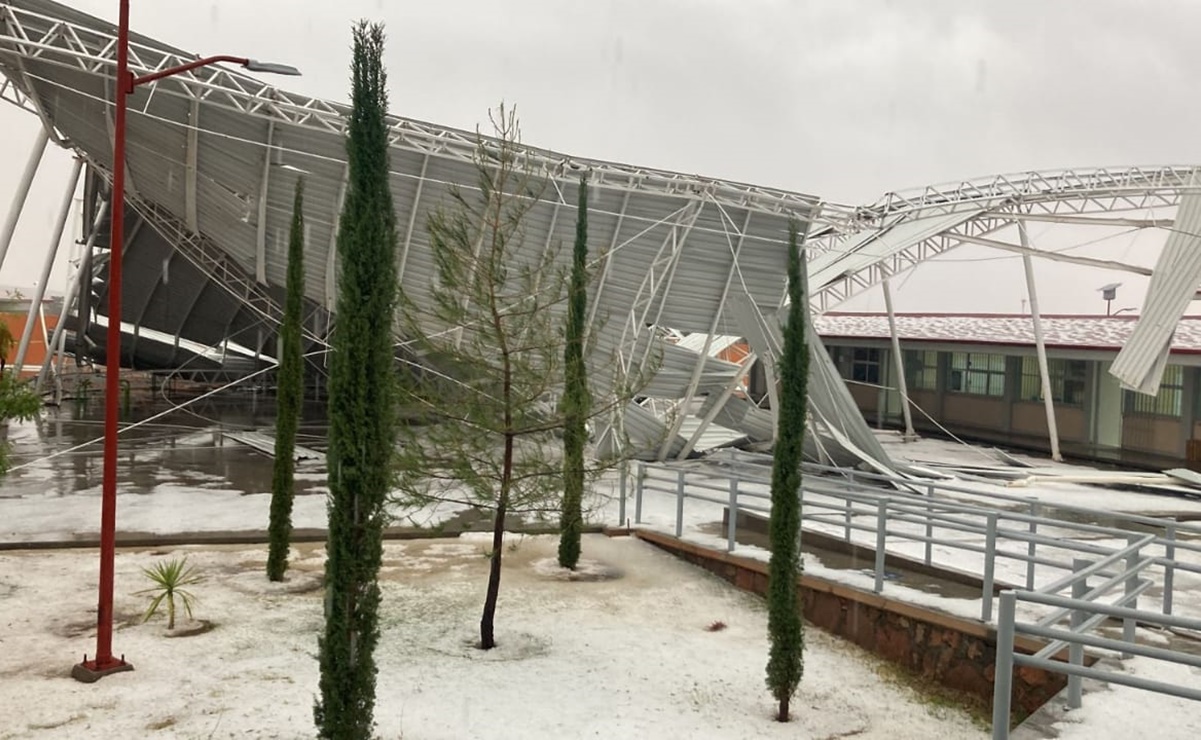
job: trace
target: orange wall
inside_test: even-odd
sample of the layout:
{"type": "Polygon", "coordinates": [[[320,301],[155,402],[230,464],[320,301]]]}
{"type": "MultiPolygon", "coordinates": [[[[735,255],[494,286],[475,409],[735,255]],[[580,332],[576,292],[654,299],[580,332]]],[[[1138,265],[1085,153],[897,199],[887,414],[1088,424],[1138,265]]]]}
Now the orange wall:
{"type": "MultiPolygon", "coordinates": [[[[37,372],[31,368],[35,366],[40,367],[46,356],[46,349],[41,322],[35,316],[35,323],[25,358],[25,367],[30,368],[28,372],[37,372]]],[[[13,345],[5,356],[5,363],[11,363],[15,360],[19,346],[20,339],[24,330],[27,314],[23,313],[0,312],[0,319],[8,329],[13,338],[13,345]]],[[[52,334],[57,322],[57,315],[45,315],[46,334],[52,334]]]]}

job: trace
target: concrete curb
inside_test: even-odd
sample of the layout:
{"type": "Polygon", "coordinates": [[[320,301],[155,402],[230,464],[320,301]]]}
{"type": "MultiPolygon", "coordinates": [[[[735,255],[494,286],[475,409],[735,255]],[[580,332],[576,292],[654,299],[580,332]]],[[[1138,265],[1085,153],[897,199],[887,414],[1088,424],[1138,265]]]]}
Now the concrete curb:
{"type": "MultiPolygon", "coordinates": [[[[266,530],[252,530],[243,532],[225,531],[158,534],[136,532],[117,535],[116,544],[117,548],[147,548],[169,546],[202,545],[267,545],[268,539],[266,530]]],[[[31,542],[0,542],[0,552],[13,551],[63,550],[99,548],[98,536],[85,539],[37,541],[31,542]]],[[[387,528],[382,535],[385,541],[455,538],[465,531],[474,532],[489,531],[480,529],[441,531],[431,529],[387,528]]],[[[327,529],[297,529],[292,532],[291,543],[312,543],[325,542],[327,538],[327,529]]],[[[506,528],[506,532],[530,535],[559,534],[558,527],[535,527],[506,528]]],[[[586,525],[583,529],[584,534],[603,534],[613,536],[625,533],[600,525],[586,525]]]]}

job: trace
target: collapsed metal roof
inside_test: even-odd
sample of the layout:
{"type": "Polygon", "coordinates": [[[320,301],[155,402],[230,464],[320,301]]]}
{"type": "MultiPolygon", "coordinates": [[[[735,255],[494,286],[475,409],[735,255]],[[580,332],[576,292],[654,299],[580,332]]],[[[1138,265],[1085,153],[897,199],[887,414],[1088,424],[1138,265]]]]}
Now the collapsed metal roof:
{"type": "MultiPolygon", "coordinates": [[[[783,301],[787,223],[794,218],[808,235],[812,307],[818,314],[900,272],[963,243],[1025,250],[992,237],[1020,220],[1085,221],[1093,215],[1174,205],[1194,181],[1196,167],[1170,167],[1026,173],[890,194],[870,206],[848,207],[793,192],[524,148],[549,186],[525,224],[530,253],[572,240],[575,184],[583,171],[590,179],[589,239],[599,259],[591,303],[598,348],[630,365],[645,360],[660,331],[743,336],[750,321],[770,328],[783,301]]],[[[258,355],[272,355],[282,296],[293,184],[302,172],[306,181],[306,332],[311,344],[320,346],[330,327],[337,292],[335,242],[347,171],[344,140],[348,107],[299,95],[214,65],[139,87],[129,100],[127,171],[131,220],[127,232],[123,318],[135,328],[123,349],[134,362],[154,352],[156,364],[179,362],[185,340],[211,347],[232,340],[258,355]],[[141,329],[174,339],[138,342],[141,329]]],[[[51,0],[0,0],[0,96],[38,115],[57,142],[86,160],[92,174],[86,221],[98,214],[111,164],[111,100],[115,62],[115,27],[51,0]]],[[[391,117],[391,183],[401,237],[399,264],[402,287],[412,296],[424,296],[434,272],[424,221],[454,186],[473,187],[476,134],[399,117],[391,117]]],[[[666,346],[650,393],[673,399],[689,414],[692,399],[709,396],[702,426],[684,441],[682,415],[660,430],[668,433],[657,455],[685,454],[720,410],[713,398],[730,399],[730,386],[748,367],[712,358],[703,342],[700,352],[666,346]]],[[[196,55],[133,33],[130,64],[137,74],[196,60],[196,55]]],[[[104,266],[100,261],[95,291],[83,291],[96,314],[104,314],[104,266]]],[[[96,247],[108,247],[102,231],[96,247]]]]}

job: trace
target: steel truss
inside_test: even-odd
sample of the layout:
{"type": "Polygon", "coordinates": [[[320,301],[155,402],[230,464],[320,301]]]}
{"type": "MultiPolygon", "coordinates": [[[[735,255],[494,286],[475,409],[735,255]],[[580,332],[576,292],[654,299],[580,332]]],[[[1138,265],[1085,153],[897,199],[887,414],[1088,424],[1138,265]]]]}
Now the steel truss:
{"type": "MultiPolygon", "coordinates": [[[[203,235],[192,231],[165,208],[140,196],[127,192],[126,201],[155,231],[172,245],[175,250],[261,319],[274,327],[281,326],[283,318],[283,307],[270,296],[263,285],[259,283],[228,254],[203,235]]],[[[111,189],[111,173],[89,160],[89,166],[102,177],[111,189]]],[[[309,341],[325,344],[324,338],[302,326],[302,334],[309,341]]]]}
{"type": "MultiPolygon", "coordinates": [[[[885,231],[908,222],[963,213],[971,216],[934,234],[871,254],[870,248],[859,249],[842,274],[810,291],[811,309],[821,313],[884,281],[965,243],[1040,253],[991,238],[998,232],[1027,220],[1135,227],[1163,227],[1171,220],[1109,216],[1174,208],[1183,193],[1201,191],[1201,168],[1190,166],[1107,168],[1019,173],[890,193],[871,204],[858,207],[821,201],[814,196],[723,180],[574,157],[522,145],[529,163],[558,190],[547,234],[548,249],[562,205],[570,206],[558,186],[587,172],[591,187],[624,194],[611,237],[600,257],[600,275],[589,324],[595,326],[602,295],[609,292],[614,253],[636,240],[663,239],[641,247],[653,254],[622,322],[608,331],[616,341],[617,372],[646,371],[671,290],[689,290],[675,280],[686,242],[719,234],[733,257],[713,315],[705,318],[713,334],[732,295],[744,242],[775,243],[762,235],[765,221],[792,216],[808,225],[808,252],[836,251],[854,234],[885,231]],[[674,204],[647,217],[629,202],[640,194],[671,197],[674,204]],[[720,230],[697,221],[716,210],[722,215],[720,230]],[[635,219],[648,224],[643,228],[628,228],[635,219]],[[748,233],[753,221],[759,234],[748,233]]],[[[128,203],[179,253],[271,328],[281,323],[282,308],[266,289],[268,191],[279,155],[278,126],[287,125],[344,137],[350,107],[287,92],[231,70],[211,65],[157,81],[152,95],[169,95],[189,102],[187,118],[168,122],[188,128],[183,163],[185,196],[182,213],[175,213],[140,192],[129,192],[128,203]],[[257,212],[252,263],[243,264],[204,233],[204,215],[197,204],[198,138],[206,113],[221,110],[267,121],[265,138],[252,143],[264,147],[257,192],[247,196],[257,212]]],[[[55,131],[36,94],[39,81],[26,70],[71,70],[110,80],[115,70],[116,41],[111,26],[46,0],[12,0],[0,9],[0,97],[38,116],[60,146],[76,148],[55,131]]],[[[404,224],[398,274],[405,274],[431,159],[473,162],[479,143],[477,134],[392,116],[390,144],[398,150],[417,153],[421,162],[412,208],[404,224]]],[[[130,66],[135,74],[148,74],[195,60],[197,56],[139,36],[131,43],[130,66]]],[[[336,218],[328,242],[323,289],[313,305],[323,305],[326,334],[336,298],[335,266],[336,218]]],[[[684,409],[700,392],[708,352],[702,352],[682,399],[684,409]]],[[[682,418],[675,418],[657,454],[664,458],[682,426],[682,418]]],[[[319,327],[305,325],[305,338],[324,344],[319,327]]],[[[76,150],[107,180],[109,172],[86,152],[76,150]]],[[[337,201],[345,195],[346,171],[343,166],[337,201]]],[[[703,423],[684,447],[686,455],[703,429],[703,423]]]]}
{"type": "MultiPolygon", "coordinates": [[[[953,189],[929,188],[910,198],[891,193],[879,202],[883,205],[865,207],[858,232],[870,228],[892,228],[905,220],[943,216],[991,205],[988,210],[960,224],[887,255],[860,270],[850,271],[824,286],[813,286],[810,297],[813,310],[822,313],[902,272],[964,244],[980,244],[1021,252],[1021,246],[997,243],[985,237],[1027,220],[1065,224],[1143,228],[1170,228],[1174,220],[1167,218],[1108,218],[1091,214],[1159,211],[1177,206],[1183,193],[1201,191],[1201,167],[1134,167],[1123,170],[1103,169],[1079,171],[1035,172],[962,183],[953,189]]],[[[838,250],[839,241],[847,237],[845,232],[825,231],[810,246],[817,251],[838,250]]],[[[1048,258],[1116,269],[1144,270],[1115,263],[1045,254],[1048,258]]]]}
{"type": "MultiPolygon", "coordinates": [[[[635,166],[569,157],[538,148],[523,147],[543,176],[564,177],[587,170],[594,186],[664,195],[710,198],[727,206],[778,214],[810,214],[817,198],[788,191],[635,166]]],[[[291,93],[218,66],[208,66],[157,81],[156,94],[170,94],[266,119],[345,136],[350,107],[291,93]]],[[[0,5],[0,51],[97,75],[110,75],[115,66],[116,40],[110,32],[87,25],[85,16],[74,19],[56,17],[24,7],[0,5]]],[[[478,145],[476,134],[400,117],[391,117],[390,145],[411,151],[433,154],[470,163],[478,145]]],[[[136,74],[145,74],[197,60],[198,56],[138,37],[130,42],[130,69],[136,74]]],[[[831,207],[828,214],[834,223],[852,216],[850,209],[842,213],[831,207]]]]}

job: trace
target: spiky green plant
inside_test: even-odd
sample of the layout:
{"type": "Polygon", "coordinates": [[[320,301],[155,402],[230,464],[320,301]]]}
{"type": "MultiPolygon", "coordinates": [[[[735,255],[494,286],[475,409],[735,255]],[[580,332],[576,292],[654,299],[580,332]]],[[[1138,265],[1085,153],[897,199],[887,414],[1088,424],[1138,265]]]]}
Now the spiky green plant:
{"type": "Polygon", "coordinates": [[[168,622],[167,629],[174,630],[177,610],[176,603],[177,596],[189,619],[192,618],[192,607],[196,599],[194,594],[184,587],[196,584],[203,580],[203,576],[195,571],[195,567],[187,564],[187,556],[159,562],[150,567],[142,569],[143,574],[154,583],[151,587],[135,592],[137,595],[154,594],[143,617],[143,622],[148,621],[165,601],[167,608],[168,622]]]}
{"type": "MultiPolygon", "coordinates": [[[[42,405],[42,397],[33,391],[29,382],[18,379],[15,373],[0,373],[0,423],[15,419],[25,421],[32,419],[37,415],[42,405]]],[[[0,439],[0,475],[6,473],[10,466],[9,454],[10,448],[7,440],[0,439]]]]}

